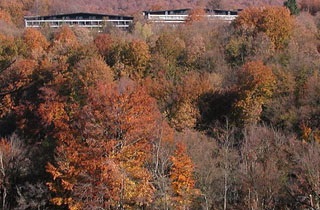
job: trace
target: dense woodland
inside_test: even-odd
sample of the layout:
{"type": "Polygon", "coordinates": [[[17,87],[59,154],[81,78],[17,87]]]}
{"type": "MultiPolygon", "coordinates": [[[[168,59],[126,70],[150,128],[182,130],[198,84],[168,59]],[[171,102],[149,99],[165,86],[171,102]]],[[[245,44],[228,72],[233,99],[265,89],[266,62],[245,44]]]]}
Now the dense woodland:
{"type": "MultiPolygon", "coordinates": [[[[57,29],[44,28],[40,29],[23,28],[23,15],[39,12],[43,14],[68,8],[59,1],[1,0],[0,5],[0,209],[43,209],[86,209],[90,210],[113,209],[228,209],[246,210],[279,209],[320,209],[320,32],[319,0],[303,0],[297,3],[293,0],[262,6],[265,2],[255,1],[254,5],[248,5],[232,23],[205,20],[196,15],[200,5],[229,8],[247,5],[245,1],[227,5],[227,1],[196,2],[192,1],[149,2],[145,4],[150,7],[185,6],[196,6],[187,23],[176,26],[151,25],[138,15],[129,31],[123,31],[107,26],[102,33],[89,29],[64,27],[57,29]]],[[[109,11],[117,12],[114,8],[128,12],[141,10],[142,1],[132,0],[125,4],[121,1],[110,1],[114,4],[109,11]],[[120,4],[130,7],[125,9],[120,4]]],[[[103,9],[107,1],[89,1],[103,9]]],[[[73,5],[79,8],[86,4],[85,0],[73,5]]]]}

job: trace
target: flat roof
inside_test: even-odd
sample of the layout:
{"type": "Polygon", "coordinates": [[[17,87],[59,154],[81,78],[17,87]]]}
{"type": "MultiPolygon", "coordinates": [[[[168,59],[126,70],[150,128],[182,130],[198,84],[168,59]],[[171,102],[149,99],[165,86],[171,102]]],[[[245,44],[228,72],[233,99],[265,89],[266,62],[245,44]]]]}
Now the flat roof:
{"type": "Polygon", "coordinates": [[[115,18],[120,17],[132,20],[133,18],[132,16],[120,15],[101,14],[97,13],[86,13],[80,12],[78,13],[69,13],[53,15],[43,16],[25,16],[24,18],[28,20],[45,19],[52,19],[54,18],[59,19],[65,17],[71,17],[69,18],[75,17],[73,18],[80,17],[92,17],[94,16],[100,18],[108,17],[115,18]]]}
{"type": "Polygon", "coordinates": [[[182,9],[174,9],[160,10],[147,10],[142,12],[165,12],[170,11],[174,12],[183,11],[188,11],[192,9],[189,8],[186,8],[182,9]]]}

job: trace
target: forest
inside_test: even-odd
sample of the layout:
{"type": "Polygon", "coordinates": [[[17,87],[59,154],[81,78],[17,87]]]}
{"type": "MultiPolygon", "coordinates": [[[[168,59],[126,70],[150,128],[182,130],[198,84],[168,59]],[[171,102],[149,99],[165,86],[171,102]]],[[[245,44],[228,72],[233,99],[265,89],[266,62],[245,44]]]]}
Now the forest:
{"type": "Polygon", "coordinates": [[[103,210],[137,209],[182,210],[249,210],[320,210],[320,31],[320,0],[285,1],[226,1],[222,0],[200,1],[110,1],[109,10],[104,8],[109,1],[91,1],[86,10],[135,14],[135,21],[128,31],[106,26],[102,32],[79,27],[43,28],[23,28],[23,15],[46,14],[82,10],[88,1],[77,1],[71,9],[63,1],[11,0],[0,0],[0,210],[103,210]],[[177,26],[152,24],[135,12],[148,9],[184,6],[194,8],[195,13],[203,6],[217,8],[243,8],[237,18],[231,23],[203,19],[198,16],[190,17],[186,23],[177,26]]]}

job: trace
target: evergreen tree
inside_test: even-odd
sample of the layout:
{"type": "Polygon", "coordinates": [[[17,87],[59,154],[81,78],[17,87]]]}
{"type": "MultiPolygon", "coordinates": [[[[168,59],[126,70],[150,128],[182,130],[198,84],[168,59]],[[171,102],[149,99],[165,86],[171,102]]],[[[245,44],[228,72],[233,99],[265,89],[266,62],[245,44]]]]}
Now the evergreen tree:
{"type": "Polygon", "coordinates": [[[298,15],[300,11],[297,5],[296,0],[289,0],[285,2],[284,1],[284,6],[287,7],[290,11],[291,15],[298,15]]]}

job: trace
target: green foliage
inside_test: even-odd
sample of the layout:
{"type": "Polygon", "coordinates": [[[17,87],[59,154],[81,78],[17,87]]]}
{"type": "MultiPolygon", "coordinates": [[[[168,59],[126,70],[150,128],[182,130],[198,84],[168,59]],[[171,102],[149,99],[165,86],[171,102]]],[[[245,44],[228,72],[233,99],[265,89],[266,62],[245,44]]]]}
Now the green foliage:
{"type": "Polygon", "coordinates": [[[297,4],[296,0],[289,0],[284,2],[284,6],[288,8],[290,11],[291,15],[298,15],[300,11],[297,4]]]}
{"type": "Polygon", "coordinates": [[[248,52],[249,49],[248,42],[245,37],[232,37],[226,46],[226,54],[228,61],[231,65],[233,67],[240,66],[244,64],[249,53],[248,52]]]}

